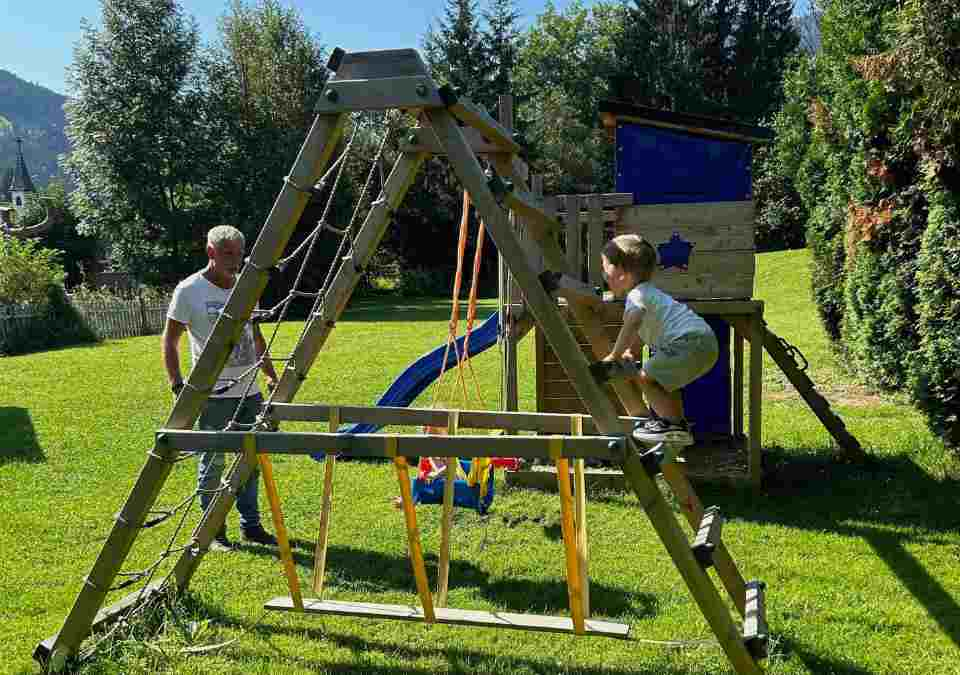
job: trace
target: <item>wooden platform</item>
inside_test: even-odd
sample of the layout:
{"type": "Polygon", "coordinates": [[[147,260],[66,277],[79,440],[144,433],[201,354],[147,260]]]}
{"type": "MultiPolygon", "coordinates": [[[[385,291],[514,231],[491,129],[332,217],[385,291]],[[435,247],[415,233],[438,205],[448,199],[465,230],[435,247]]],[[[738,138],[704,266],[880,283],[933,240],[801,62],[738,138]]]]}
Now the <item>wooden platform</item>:
{"type": "MultiPolygon", "coordinates": [[[[732,440],[724,442],[716,441],[706,444],[698,444],[687,449],[681,459],[687,475],[692,482],[720,484],[741,487],[749,485],[751,481],[746,451],[743,440],[732,440]]],[[[550,464],[529,466],[517,471],[504,471],[505,483],[511,486],[537,489],[554,492],[558,490],[555,465],[550,464]]],[[[618,468],[594,467],[585,469],[585,479],[588,491],[628,491],[622,472],[618,468]]]]}
{"type": "MultiPolygon", "coordinates": [[[[574,634],[572,618],[566,617],[455,609],[435,607],[436,623],[469,626],[513,629],[574,634]]],[[[304,613],[311,614],[349,616],[361,618],[388,620],[424,621],[423,611],[415,606],[321,600],[304,598],[304,613]]],[[[586,636],[628,638],[629,625],[586,618],[586,636]]],[[[289,596],[279,596],[264,604],[265,610],[296,611],[289,596]]]]}

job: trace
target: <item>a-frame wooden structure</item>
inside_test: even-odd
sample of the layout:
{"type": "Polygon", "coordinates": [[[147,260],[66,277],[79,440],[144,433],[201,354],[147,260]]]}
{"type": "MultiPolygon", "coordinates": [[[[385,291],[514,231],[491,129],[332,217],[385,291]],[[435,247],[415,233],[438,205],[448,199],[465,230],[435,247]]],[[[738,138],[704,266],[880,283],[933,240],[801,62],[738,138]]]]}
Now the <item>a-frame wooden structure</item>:
{"type": "MultiPolygon", "coordinates": [[[[620,462],[628,482],[736,672],[757,674],[767,646],[762,582],[745,583],[720,538],[720,514],[704,510],[677,463],[662,461],[663,452],[638,450],[601,386],[596,382],[554,298],[544,288],[528,257],[529,245],[522,245],[508,221],[507,208],[520,216],[550,271],[564,272],[568,263],[554,237],[561,225],[544,214],[537,201],[524,187],[521,148],[504,128],[475,104],[435,85],[414,49],[346,54],[337,49],[330,67],[335,73],[322,92],[316,119],[209,339],[154,446],[58,633],[38,644],[34,657],[54,670],[62,667],[90,632],[160,589],[146,588],[104,608],[105,597],[182,449],[240,453],[240,459],[223,479],[227,489],[217,492],[174,566],[168,582],[184,590],[233,504],[237,489],[260,463],[273,508],[269,454],[332,451],[358,456],[389,457],[396,462],[401,486],[409,487],[404,456],[421,454],[468,457],[488,455],[501,442],[512,456],[561,460],[595,456],[620,462]],[[447,411],[352,409],[290,404],[349,300],[351,294],[422,163],[433,152],[444,153],[461,184],[468,191],[539,326],[562,361],[591,418],[579,418],[591,435],[580,435],[576,416],[522,413],[460,413],[459,424],[464,427],[532,430],[566,436],[441,436],[337,433],[335,421],[411,418],[449,415],[447,411]],[[273,419],[320,419],[331,422],[331,433],[292,433],[263,430],[209,432],[191,431],[238,335],[247,322],[310,197],[311,189],[331,160],[350,113],[370,109],[419,111],[421,123],[415,144],[401,153],[354,239],[351,250],[308,321],[272,397],[273,419]],[[670,485],[696,535],[691,542],[655,481],[659,473],[670,485]],[[743,622],[736,621],[707,570],[712,565],[743,622]],[[476,152],[484,152],[499,174],[488,178],[477,161],[476,152]]],[[[338,613],[428,621],[445,621],[430,600],[414,525],[407,511],[410,548],[424,611],[415,614],[367,609],[338,613]]],[[[277,510],[273,511],[292,596],[272,602],[274,609],[309,611],[314,603],[301,595],[277,510]]],[[[570,302],[597,355],[604,355],[610,347],[595,303],[570,302]]],[[[463,612],[448,622],[510,627],[513,615],[463,612]],[[487,614],[476,622],[470,614],[487,614]]],[[[638,390],[628,380],[615,383],[616,392],[631,414],[645,409],[638,390]]],[[[592,632],[572,601],[573,633],[592,632]]],[[[571,630],[569,618],[536,629],[571,630]]]]}

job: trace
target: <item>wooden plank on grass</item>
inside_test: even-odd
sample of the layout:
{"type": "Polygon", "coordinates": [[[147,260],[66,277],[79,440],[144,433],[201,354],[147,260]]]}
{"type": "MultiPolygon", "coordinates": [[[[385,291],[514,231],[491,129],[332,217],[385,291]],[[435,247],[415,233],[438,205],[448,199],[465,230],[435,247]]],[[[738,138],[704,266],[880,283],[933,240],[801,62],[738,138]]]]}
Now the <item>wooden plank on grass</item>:
{"type": "MultiPolygon", "coordinates": [[[[489,628],[503,628],[541,632],[574,633],[572,618],[566,617],[456,609],[437,607],[435,611],[436,623],[489,628]]],[[[305,599],[303,612],[309,614],[347,616],[361,618],[388,620],[425,621],[421,609],[408,605],[398,605],[305,599]]],[[[587,618],[583,635],[601,637],[628,638],[630,625],[587,618]]],[[[296,611],[289,597],[277,597],[264,604],[265,609],[279,611],[296,611]]]]}

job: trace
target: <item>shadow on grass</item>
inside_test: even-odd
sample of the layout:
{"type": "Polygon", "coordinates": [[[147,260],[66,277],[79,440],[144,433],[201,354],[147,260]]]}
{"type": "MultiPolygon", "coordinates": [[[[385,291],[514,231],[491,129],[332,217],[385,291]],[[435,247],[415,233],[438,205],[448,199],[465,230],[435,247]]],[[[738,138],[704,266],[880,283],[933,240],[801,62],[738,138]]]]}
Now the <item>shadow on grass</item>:
{"type": "Polygon", "coordinates": [[[713,488],[700,493],[705,504],[727,503],[731,513],[745,520],[834,533],[863,539],[955,644],[960,648],[960,605],[907,548],[913,543],[940,543],[946,536],[955,536],[960,521],[956,509],[956,499],[960,489],[960,479],[934,479],[907,455],[880,458],[871,457],[863,464],[842,464],[826,454],[812,456],[773,448],[768,451],[768,464],[762,492],[759,496],[713,488]]]}
{"type": "MultiPolygon", "coordinates": [[[[226,613],[221,606],[206,603],[191,593],[183,598],[191,608],[219,625],[243,630],[267,640],[279,634],[310,642],[328,642],[337,648],[349,650],[348,662],[332,663],[328,660],[307,657],[300,653],[288,652],[270,645],[270,654],[237,646],[218,655],[246,665],[268,656],[278,671],[288,664],[311,672],[350,673],[433,675],[438,670],[411,666],[409,662],[425,659],[439,659],[445,663],[444,673],[475,673],[480,672],[575,673],[585,675],[691,675],[704,672],[702,668],[660,664],[644,668],[637,667],[623,668],[596,666],[579,667],[568,663],[559,663],[553,658],[539,658],[502,651],[494,655],[483,651],[448,647],[449,643],[425,644],[423,640],[416,640],[416,644],[408,644],[392,638],[378,640],[327,630],[325,624],[305,628],[301,625],[280,625],[255,622],[226,613]],[[395,665],[384,665],[382,661],[400,661],[395,665]]],[[[384,622],[346,618],[350,621],[361,621],[369,625],[368,634],[375,637],[378,633],[377,626],[384,622]]],[[[341,617],[311,617],[318,620],[329,619],[339,621],[341,617]]],[[[602,646],[603,638],[586,638],[602,646]]],[[[554,639],[561,640],[573,637],[556,635],[554,639]]],[[[430,627],[423,627],[424,634],[429,636],[430,627]]],[[[477,630],[469,628],[458,628],[464,631],[477,630]]]]}
{"type": "Polygon", "coordinates": [[[38,443],[28,409],[17,407],[0,407],[0,466],[14,462],[39,463],[46,461],[45,455],[38,443]]]}
{"type": "Polygon", "coordinates": [[[833,675],[872,675],[873,671],[868,670],[848,661],[841,661],[827,658],[821,654],[817,654],[803,646],[802,642],[789,637],[781,637],[776,646],[775,653],[788,657],[793,656],[804,664],[811,673],[829,673],[833,675]]]}
{"type": "MultiPolygon", "coordinates": [[[[551,581],[493,578],[485,571],[468,561],[453,559],[450,563],[451,590],[470,588],[491,603],[508,611],[555,614],[568,612],[569,602],[566,581],[561,578],[551,581]]],[[[375,551],[330,545],[327,552],[326,566],[327,578],[326,588],[335,589],[345,592],[384,592],[390,590],[398,590],[416,593],[415,579],[409,559],[404,556],[394,556],[375,551]]],[[[633,593],[625,589],[591,581],[591,606],[595,614],[612,617],[628,615],[638,619],[652,616],[656,609],[656,596],[645,593],[633,593]]],[[[312,569],[314,564],[314,543],[296,539],[291,541],[294,561],[300,567],[312,569]]],[[[438,560],[434,554],[427,554],[425,560],[428,578],[437,579],[438,560]]],[[[243,549],[257,554],[280,557],[276,549],[245,545],[243,549]]]]}

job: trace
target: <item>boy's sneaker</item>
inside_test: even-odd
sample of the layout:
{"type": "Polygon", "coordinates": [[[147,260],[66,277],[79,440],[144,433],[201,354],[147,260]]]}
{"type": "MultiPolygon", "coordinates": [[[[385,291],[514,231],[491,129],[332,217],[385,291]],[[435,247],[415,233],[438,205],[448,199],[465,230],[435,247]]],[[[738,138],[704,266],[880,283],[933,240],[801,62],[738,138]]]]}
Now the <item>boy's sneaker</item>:
{"type": "Polygon", "coordinates": [[[222,528],[217,534],[210,544],[209,549],[210,551],[223,552],[228,552],[234,550],[232,543],[228,539],[225,528],[222,528]]]}
{"type": "Polygon", "coordinates": [[[242,530],[242,536],[245,541],[266,546],[276,546],[278,542],[274,536],[268,532],[260,525],[256,525],[242,530]]]}
{"type": "Polygon", "coordinates": [[[633,429],[633,432],[642,431],[646,424],[651,421],[661,419],[651,406],[646,416],[636,416],[633,429]]]}
{"type": "Polygon", "coordinates": [[[693,441],[687,422],[683,420],[673,421],[661,418],[656,418],[649,421],[640,428],[634,430],[633,435],[634,439],[644,444],[659,443],[667,443],[681,445],[691,445],[693,441]]]}

